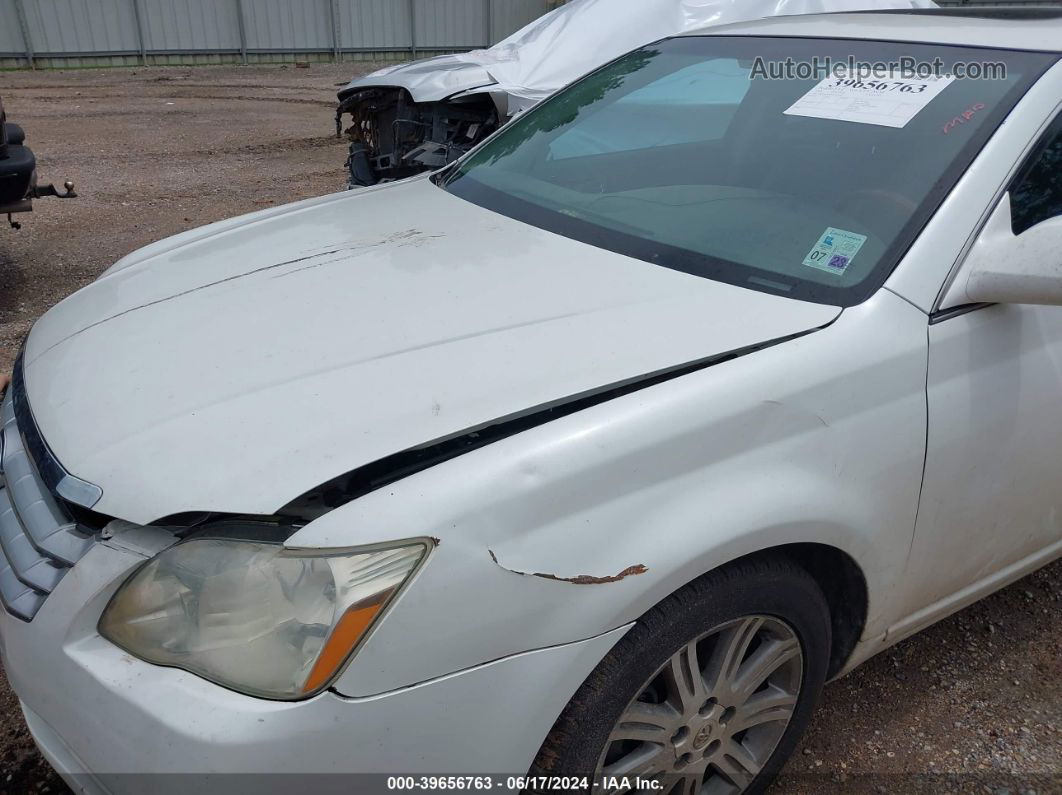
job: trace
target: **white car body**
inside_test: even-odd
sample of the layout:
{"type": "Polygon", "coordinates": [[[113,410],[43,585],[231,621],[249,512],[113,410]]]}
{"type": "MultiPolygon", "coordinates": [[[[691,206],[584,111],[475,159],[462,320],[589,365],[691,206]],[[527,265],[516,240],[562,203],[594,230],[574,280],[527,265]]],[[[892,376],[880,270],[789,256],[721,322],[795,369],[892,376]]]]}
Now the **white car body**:
{"type": "MultiPolygon", "coordinates": [[[[40,318],[25,344],[24,389],[40,434],[67,472],[103,490],[92,510],[117,518],[44,600],[30,623],[0,609],[2,661],[39,746],[72,786],[91,792],[137,792],[146,773],[524,773],[564,705],[599,661],[647,609],[702,574],[747,554],[790,545],[827,547],[854,564],[865,582],[865,620],[831,667],[837,676],[902,638],[1062,555],[1062,307],[1005,304],[954,314],[947,290],[1013,174],[1062,105],[1062,63],[1056,62],[1015,105],[876,295],[846,310],[761,293],[664,269],[542,231],[452,197],[425,178],[314,199],[189,231],[136,252],[40,318]],[[235,693],[186,671],[147,664],[107,641],[96,631],[100,614],[125,577],[175,539],[153,522],[184,512],[270,515],[317,485],[391,455],[605,391],[611,396],[369,491],[314,520],[287,541],[289,548],[333,549],[425,537],[435,539],[428,560],[329,689],[303,702],[269,701],[235,693]],[[647,388],[625,389],[646,374],[664,375],[647,388]]],[[[1014,22],[855,15],[770,20],[727,27],[724,34],[936,42],[1058,51],[1062,27],[1014,22]]],[[[187,791],[189,778],[152,778],[152,791],[187,791]]],[[[5,468],[19,445],[7,401],[5,468]]],[[[264,778],[254,791],[288,791],[291,780],[264,778]]]]}

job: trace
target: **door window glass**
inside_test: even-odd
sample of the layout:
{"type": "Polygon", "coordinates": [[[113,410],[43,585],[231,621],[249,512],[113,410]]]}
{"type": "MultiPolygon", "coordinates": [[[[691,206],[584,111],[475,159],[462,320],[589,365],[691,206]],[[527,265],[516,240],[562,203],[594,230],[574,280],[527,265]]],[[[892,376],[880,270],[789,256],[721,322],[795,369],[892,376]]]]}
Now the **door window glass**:
{"type": "Polygon", "coordinates": [[[1016,235],[1047,219],[1062,216],[1062,115],[1053,124],[1039,151],[1011,192],[1012,226],[1016,235]]]}

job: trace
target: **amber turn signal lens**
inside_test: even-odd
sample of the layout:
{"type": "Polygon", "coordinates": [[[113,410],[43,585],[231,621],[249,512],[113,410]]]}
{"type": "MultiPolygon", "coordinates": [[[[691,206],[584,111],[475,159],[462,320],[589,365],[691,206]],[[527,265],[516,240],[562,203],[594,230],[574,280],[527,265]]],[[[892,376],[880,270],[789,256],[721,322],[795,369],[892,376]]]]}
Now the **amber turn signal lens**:
{"type": "Polygon", "coordinates": [[[382,599],[377,603],[372,605],[352,608],[345,613],[337,624],[314,665],[303,687],[303,693],[310,693],[320,688],[330,680],[338,671],[367,630],[386,599],[382,599]]]}

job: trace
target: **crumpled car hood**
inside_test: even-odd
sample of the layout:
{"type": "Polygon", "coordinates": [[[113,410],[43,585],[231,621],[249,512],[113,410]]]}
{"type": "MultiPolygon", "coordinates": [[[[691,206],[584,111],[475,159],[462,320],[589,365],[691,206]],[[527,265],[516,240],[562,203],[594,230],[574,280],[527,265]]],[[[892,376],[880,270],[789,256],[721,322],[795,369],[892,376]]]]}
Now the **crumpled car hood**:
{"type": "Polygon", "coordinates": [[[41,433],[67,471],[104,489],[96,511],[140,523],[187,510],[271,514],[296,496],[340,474],[417,445],[446,438],[484,423],[647,373],[822,326],[837,317],[838,309],[755,292],[658,267],[539,230],[454,197],[424,178],[354,193],[344,193],[191,233],[155,245],[51,309],[35,326],[23,352],[28,399],[41,433]]]}
{"type": "Polygon", "coordinates": [[[357,89],[387,86],[401,87],[409,91],[414,101],[423,102],[437,101],[468,90],[489,86],[496,82],[485,68],[457,54],[451,54],[390,66],[353,80],[338,93],[341,100],[357,89]]]}

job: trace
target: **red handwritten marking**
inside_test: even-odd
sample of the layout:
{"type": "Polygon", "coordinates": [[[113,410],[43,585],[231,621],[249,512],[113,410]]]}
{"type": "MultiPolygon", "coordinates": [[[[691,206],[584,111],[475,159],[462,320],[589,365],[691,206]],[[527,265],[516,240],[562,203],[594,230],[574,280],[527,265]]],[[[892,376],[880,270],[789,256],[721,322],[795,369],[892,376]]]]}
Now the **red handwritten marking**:
{"type": "Polygon", "coordinates": [[[987,106],[983,103],[978,102],[971,106],[961,114],[948,121],[942,128],[943,134],[947,134],[958,126],[972,119],[977,112],[984,109],[987,106]]]}

